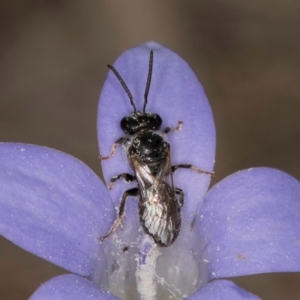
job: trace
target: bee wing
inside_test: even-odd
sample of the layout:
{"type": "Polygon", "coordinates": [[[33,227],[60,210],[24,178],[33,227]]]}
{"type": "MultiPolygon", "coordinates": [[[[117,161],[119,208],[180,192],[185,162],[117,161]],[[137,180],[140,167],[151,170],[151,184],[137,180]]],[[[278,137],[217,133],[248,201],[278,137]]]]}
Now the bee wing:
{"type": "Polygon", "coordinates": [[[138,157],[132,157],[131,162],[139,185],[141,201],[139,203],[139,207],[141,224],[145,232],[152,236],[156,242],[162,246],[167,246],[172,243],[179,233],[181,220],[180,208],[175,196],[172,177],[170,159],[170,155],[168,154],[158,173],[154,176],[147,165],[142,162],[138,157]]]}
{"type": "Polygon", "coordinates": [[[161,168],[160,170],[155,177],[156,183],[159,184],[167,184],[169,187],[172,194],[172,197],[175,197],[174,187],[173,180],[173,176],[171,170],[171,158],[169,150],[166,154],[166,156],[164,162],[161,166],[161,168]]]}
{"type": "Polygon", "coordinates": [[[153,175],[148,165],[141,160],[139,156],[135,154],[130,157],[130,162],[135,173],[137,180],[139,184],[140,188],[147,189],[154,185],[158,185],[162,183],[167,183],[174,192],[173,177],[171,171],[171,162],[170,151],[166,155],[165,159],[162,163],[160,168],[156,175],[153,175]]]}
{"type": "Polygon", "coordinates": [[[130,158],[130,162],[135,173],[135,174],[140,190],[147,189],[151,186],[156,179],[155,180],[155,176],[152,175],[150,170],[148,166],[136,155],[132,155],[130,158]]]}

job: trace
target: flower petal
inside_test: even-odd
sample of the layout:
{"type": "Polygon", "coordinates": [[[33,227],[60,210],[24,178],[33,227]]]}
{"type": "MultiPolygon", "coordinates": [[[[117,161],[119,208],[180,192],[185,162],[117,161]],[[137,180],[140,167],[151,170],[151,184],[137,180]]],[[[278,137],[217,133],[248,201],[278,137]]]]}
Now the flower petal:
{"type": "Polygon", "coordinates": [[[105,262],[100,250],[98,258],[99,237],[106,232],[112,219],[114,209],[106,189],[97,176],[85,165],[80,161],[64,153],[44,147],[23,144],[5,143],[0,143],[0,234],[16,244],[32,253],[71,271],[85,276],[92,275],[97,264],[105,262]]]}
{"type": "Polygon", "coordinates": [[[259,300],[260,298],[244,290],[236,285],[232,282],[227,280],[215,280],[210,283],[199,290],[192,295],[185,299],[190,300],[259,300]]]}
{"type": "Polygon", "coordinates": [[[92,282],[80,276],[72,274],[69,274],[56,277],[48,281],[40,286],[28,300],[79,300],[87,299],[96,300],[116,300],[119,299],[115,297],[108,293],[104,292],[96,287],[92,282]]]}
{"type": "Polygon", "coordinates": [[[267,168],[255,168],[242,171],[229,176],[212,188],[206,197],[198,217],[196,226],[200,228],[203,245],[202,262],[208,270],[208,277],[213,278],[227,277],[270,272],[289,272],[300,271],[300,185],[299,181],[287,174],[278,170],[267,168]]]}
{"type": "MultiPolygon", "coordinates": [[[[168,133],[167,140],[171,143],[172,164],[191,163],[201,169],[208,171],[213,170],[215,151],[215,131],[212,113],[205,94],[201,85],[193,72],[185,61],[172,51],[153,42],[150,42],[125,52],[117,59],[114,65],[124,80],[132,94],[138,110],[142,110],[147,77],[150,49],[154,52],[152,80],[148,98],[147,111],[159,114],[163,121],[162,129],[168,126],[175,127],[178,121],[183,121],[182,131],[168,133]]],[[[133,111],[128,97],[115,75],[110,70],[101,93],[98,114],[98,138],[101,155],[108,155],[113,144],[116,140],[124,135],[120,127],[120,120],[133,111]]],[[[185,225],[191,221],[195,214],[196,209],[207,190],[210,180],[210,176],[202,175],[190,170],[178,170],[174,176],[174,184],[185,192],[185,202],[183,210],[185,225]]],[[[115,155],[102,163],[103,171],[106,182],[113,176],[122,173],[134,174],[129,165],[125,153],[118,148],[115,155]]],[[[121,183],[116,183],[111,193],[116,205],[117,205],[122,194],[128,188],[121,183]]]]}

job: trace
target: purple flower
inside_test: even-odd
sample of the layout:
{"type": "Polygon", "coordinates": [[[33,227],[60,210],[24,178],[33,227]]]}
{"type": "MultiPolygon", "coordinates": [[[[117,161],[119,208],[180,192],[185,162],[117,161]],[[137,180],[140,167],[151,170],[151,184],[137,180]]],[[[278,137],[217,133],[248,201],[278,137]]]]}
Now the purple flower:
{"type": "MultiPolygon", "coordinates": [[[[300,184],[296,179],[280,171],[268,168],[256,168],[238,172],[226,178],[216,185],[206,194],[210,179],[209,175],[201,175],[190,170],[178,170],[174,175],[174,185],[184,190],[185,200],[182,211],[182,227],[178,238],[171,246],[164,248],[158,247],[140,228],[136,200],[130,198],[126,204],[126,214],[120,227],[108,238],[100,244],[99,237],[107,233],[116,216],[115,209],[123,192],[134,184],[116,183],[110,193],[96,175],[80,161],[64,153],[44,147],[22,144],[0,143],[0,233],[15,244],[73,273],[53,278],[41,286],[29,299],[119,299],[197,299],[210,300],[223,299],[259,299],[224,278],[251,274],[273,272],[295,272],[300,270],[300,184]]],[[[176,126],[178,121],[183,121],[183,130],[169,133],[167,138],[171,146],[172,164],[190,163],[204,170],[212,171],[214,162],[215,140],[215,130],[211,111],[202,87],[189,67],[181,58],[169,50],[154,43],[149,43],[125,52],[114,64],[132,92],[137,108],[142,109],[150,49],[154,49],[154,64],[147,111],[157,112],[163,118],[163,126],[176,126]]],[[[98,135],[101,154],[107,155],[114,141],[123,136],[118,122],[132,111],[129,99],[114,74],[110,71],[101,94],[98,116],[98,135]]],[[[122,173],[133,173],[120,146],[113,157],[103,162],[102,166],[106,183],[112,176],[122,173]]]]}

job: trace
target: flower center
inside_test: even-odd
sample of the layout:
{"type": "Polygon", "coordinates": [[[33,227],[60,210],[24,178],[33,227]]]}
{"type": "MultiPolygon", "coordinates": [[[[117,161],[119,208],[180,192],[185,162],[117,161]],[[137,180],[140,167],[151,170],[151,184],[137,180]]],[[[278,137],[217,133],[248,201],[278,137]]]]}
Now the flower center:
{"type": "Polygon", "coordinates": [[[176,241],[168,247],[161,247],[156,244],[151,237],[140,230],[133,239],[132,231],[129,238],[125,231],[117,230],[108,241],[103,242],[102,246],[106,256],[106,270],[101,279],[97,284],[104,290],[110,291],[114,295],[123,300],[129,300],[182,299],[191,294],[203,284],[205,283],[201,275],[199,262],[200,258],[200,254],[194,249],[200,249],[200,246],[193,242],[197,239],[192,239],[192,243],[186,242],[195,235],[187,229],[185,234],[183,231],[176,241]],[[188,233],[189,237],[183,236],[188,233]]]}

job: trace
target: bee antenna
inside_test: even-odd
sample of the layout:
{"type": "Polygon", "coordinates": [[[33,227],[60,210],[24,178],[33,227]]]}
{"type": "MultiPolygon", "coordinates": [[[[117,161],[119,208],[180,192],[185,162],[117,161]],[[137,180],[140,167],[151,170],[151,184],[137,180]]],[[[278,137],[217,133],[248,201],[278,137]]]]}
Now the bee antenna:
{"type": "Polygon", "coordinates": [[[116,69],[111,65],[107,65],[107,66],[115,75],[121,84],[128,96],[130,100],[130,102],[133,108],[134,108],[134,112],[138,111],[136,109],[135,103],[134,105],[133,97],[131,93],[126,84],[116,69]]]}
{"type": "Polygon", "coordinates": [[[148,95],[150,87],[151,80],[152,76],[153,60],[153,50],[150,51],[149,62],[148,73],[146,86],[144,96],[144,100],[143,113],[145,113],[146,106],[148,101],[148,95]]]}

